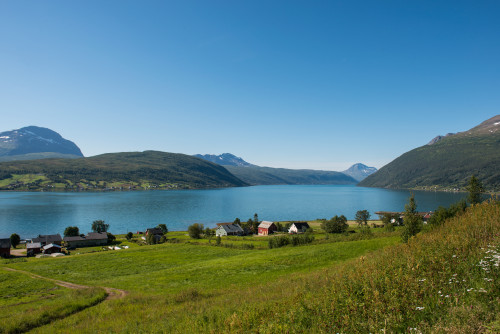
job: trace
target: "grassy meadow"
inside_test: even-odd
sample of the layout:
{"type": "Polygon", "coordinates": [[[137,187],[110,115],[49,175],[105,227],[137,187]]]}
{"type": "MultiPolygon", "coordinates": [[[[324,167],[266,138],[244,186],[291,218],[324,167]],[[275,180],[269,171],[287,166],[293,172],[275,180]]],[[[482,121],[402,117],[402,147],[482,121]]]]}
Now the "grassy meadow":
{"type": "Polygon", "coordinates": [[[125,250],[90,253],[58,258],[31,259],[15,262],[5,261],[2,265],[65,281],[91,286],[124,289],[130,293],[123,298],[105,301],[33,329],[33,332],[66,332],[69,327],[75,332],[113,332],[136,333],[163,332],[177,333],[196,332],[219,333],[298,333],[311,332],[356,333],[405,333],[450,332],[454,333],[489,332],[494,333],[500,331],[500,268],[500,206],[496,203],[485,203],[468,209],[464,215],[457,217],[434,229],[428,229],[404,244],[400,242],[399,230],[390,233],[374,228],[372,235],[355,234],[325,237],[318,227],[315,234],[316,240],[310,245],[265,249],[266,237],[223,238],[223,244],[256,243],[253,249],[215,246],[215,240],[190,241],[183,232],[168,233],[168,238],[177,238],[179,242],[148,246],[135,246],[125,250]]]}

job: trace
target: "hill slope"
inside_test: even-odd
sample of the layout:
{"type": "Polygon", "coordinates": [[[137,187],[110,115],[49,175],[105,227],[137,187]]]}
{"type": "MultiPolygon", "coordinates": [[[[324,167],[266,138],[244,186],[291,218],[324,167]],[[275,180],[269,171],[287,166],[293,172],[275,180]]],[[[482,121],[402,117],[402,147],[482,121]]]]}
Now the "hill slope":
{"type": "Polygon", "coordinates": [[[447,136],[432,144],[420,147],[406,153],[396,159],[359,183],[359,186],[393,188],[464,188],[472,174],[476,175],[483,183],[487,190],[500,191],[500,139],[500,114],[467,131],[447,136]]]}
{"type": "Polygon", "coordinates": [[[223,167],[188,155],[151,151],[139,152],[113,153],[100,155],[88,158],[72,159],[48,159],[32,161],[16,161],[0,163],[0,189],[25,189],[34,190],[58,188],[69,189],[99,189],[127,187],[131,189],[158,188],[208,188],[242,186],[247,185],[231,174],[223,167]]]}
{"type": "Polygon", "coordinates": [[[299,170],[279,168],[263,167],[256,166],[252,167],[225,166],[231,173],[248,184],[255,185],[261,185],[302,184],[306,185],[317,184],[356,184],[358,181],[351,177],[340,172],[312,170],[299,170]]]}
{"type": "Polygon", "coordinates": [[[17,130],[7,131],[0,133],[0,161],[17,160],[36,159],[54,157],[62,157],[69,158],[84,157],[78,146],[71,141],[65,139],[55,131],[45,128],[33,126],[29,126],[17,130]]]}

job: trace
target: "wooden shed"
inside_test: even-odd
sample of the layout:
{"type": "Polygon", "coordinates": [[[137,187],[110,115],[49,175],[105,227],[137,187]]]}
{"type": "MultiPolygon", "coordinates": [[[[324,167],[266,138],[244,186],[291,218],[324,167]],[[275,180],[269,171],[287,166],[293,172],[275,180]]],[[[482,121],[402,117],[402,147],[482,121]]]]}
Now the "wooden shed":
{"type": "Polygon", "coordinates": [[[2,257],[6,258],[10,257],[10,253],[11,243],[10,238],[3,238],[1,239],[0,240],[0,257],[2,257]]]}
{"type": "Polygon", "coordinates": [[[216,231],[216,236],[222,236],[235,235],[239,236],[244,234],[243,230],[239,224],[229,223],[220,223],[217,228],[216,231]]]}
{"type": "Polygon", "coordinates": [[[263,221],[259,224],[258,229],[258,235],[268,235],[273,233],[277,231],[277,227],[273,222],[267,221],[263,221]]]}

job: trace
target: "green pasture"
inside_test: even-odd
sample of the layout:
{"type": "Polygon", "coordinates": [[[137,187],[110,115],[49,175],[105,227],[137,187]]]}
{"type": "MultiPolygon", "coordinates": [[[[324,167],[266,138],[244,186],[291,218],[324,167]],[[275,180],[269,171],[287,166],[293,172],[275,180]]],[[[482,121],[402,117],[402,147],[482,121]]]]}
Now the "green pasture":
{"type": "Polygon", "coordinates": [[[23,273],[11,272],[0,268],[0,333],[20,333],[41,326],[57,319],[60,319],[94,305],[102,301],[106,296],[105,292],[101,289],[90,289],[74,290],[58,286],[51,282],[37,278],[33,278],[23,273]]]}

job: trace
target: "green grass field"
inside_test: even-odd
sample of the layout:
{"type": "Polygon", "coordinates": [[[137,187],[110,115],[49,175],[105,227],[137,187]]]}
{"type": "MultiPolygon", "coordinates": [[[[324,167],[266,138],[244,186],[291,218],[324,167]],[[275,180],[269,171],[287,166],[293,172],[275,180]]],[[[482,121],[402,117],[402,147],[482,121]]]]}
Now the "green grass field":
{"type": "Polygon", "coordinates": [[[114,332],[135,333],[165,332],[174,333],[291,333],[318,332],[367,333],[488,332],[494,333],[499,331],[500,295],[500,207],[497,203],[486,203],[469,209],[463,216],[455,218],[438,228],[427,230],[405,244],[401,244],[398,230],[391,233],[375,228],[372,235],[361,238],[361,233],[320,239],[321,231],[316,231],[317,238],[312,244],[269,249],[258,247],[267,238],[223,238],[223,243],[256,243],[255,248],[247,250],[216,246],[205,239],[194,241],[187,239],[184,232],[169,232],[169,238],[177,238],[179,242],[148,246],[135,246],[125,250],[90,253],[59,258],[34,259],[18,262],[4,261],[2,265],[35,273],[42,276],[91,286],[124,289],[130,293],[123,298],[108,300],[35,328],[33,332],[66,332],[70,327],[74,333],[114,332]]]}

